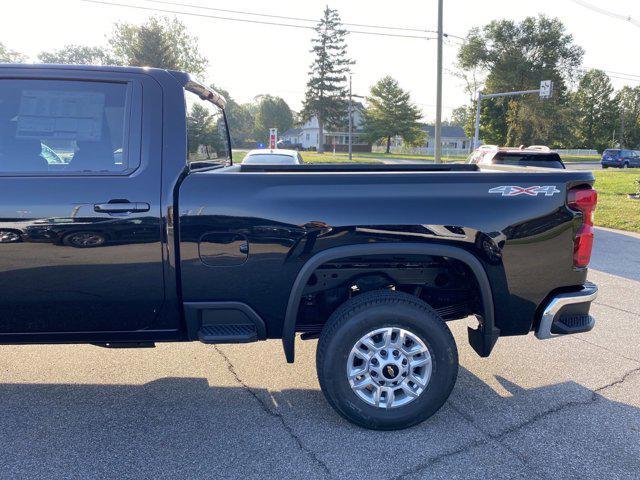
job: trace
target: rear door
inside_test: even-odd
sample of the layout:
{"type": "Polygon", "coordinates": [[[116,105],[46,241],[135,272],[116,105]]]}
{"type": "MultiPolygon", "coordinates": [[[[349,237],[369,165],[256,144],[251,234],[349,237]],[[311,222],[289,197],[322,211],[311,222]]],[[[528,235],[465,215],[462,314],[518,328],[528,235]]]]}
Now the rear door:
{"type": "Polygon", "coordinates": [[[160,156],[157,143],[161,138],[161,131],[154,132],[150,122],[156,107],[150,96],[158,87],[150,77],[119,72],[83,72],[79,70],[41,70],[36,77],[27,69],[0,69],[0,334],[62,332],[126,331],[150,328],[164,300],[162,263],[160,208],[160,156]]]}

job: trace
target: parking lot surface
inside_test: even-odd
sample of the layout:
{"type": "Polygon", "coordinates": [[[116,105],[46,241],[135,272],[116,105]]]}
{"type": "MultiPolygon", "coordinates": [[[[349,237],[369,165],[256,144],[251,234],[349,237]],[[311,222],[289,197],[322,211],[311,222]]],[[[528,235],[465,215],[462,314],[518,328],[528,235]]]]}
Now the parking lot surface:
{"type": "Polygon", "coordinates": [[[349,478],[353,479],[484,478],[637,479],[640,474],[640,240],[640,235],[598,229],[590,279],[600,286],[600,295],[591,309],[598,321],[592,333],[540,342],[532,336],[500,339],[490,359],[480,359],[467,344],[464,321],[450,324],[458,343],[461,364],[458,381],[448,402],[434,417],[412,429],[395,432],[372,432],[351,425],[335,414],[323,399],[315,375],[315,341],[298,342],[296,364],[286,365],[280,342],[272,341],[249,345],[211,346],[199,344],[161,344],[155,349],[109,350],[91,346],[0,346],[0,478],[231,478],[246,479],[349,478]]]}

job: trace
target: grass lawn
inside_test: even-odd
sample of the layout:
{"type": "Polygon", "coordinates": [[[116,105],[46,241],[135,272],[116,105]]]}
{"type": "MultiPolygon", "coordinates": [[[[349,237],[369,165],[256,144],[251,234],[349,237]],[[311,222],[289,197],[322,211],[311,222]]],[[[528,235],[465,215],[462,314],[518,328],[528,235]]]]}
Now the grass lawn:
{"type": "Polygon", "coordinates": [[[601,160],[601,156],[596,155],[590,156],[585,156],[565,155],[561,155],[562,161],[566,163],[576,162],[585,163],[599,163],[601,160]]]}
{"type": "MultiPolygon", "coordinates": [[[[304,151],[300,152],[305,162],[310,163],[349,163],[348,154],[338,154],[338,152],[334,158],[333,154],[326,153],[321,155],[315,152],[308,152],[304,151]]],[[[350,163],[382,163],[374,158],[356,156],[354,155],[350,163]]],[[[234,163],[241,163],[247,152],[241,150],[239,151],[233,150],[233,159],[234,163]]]]}
{"type": "Polygon", "coordinates": [[[615,170],[593,171],[596,178],[595,188],[598,192],[598,202],[595,214],[595,224],[599,226],[629,231],[640,232],[640,200],[632,200],[627,197],[627,193],[635,193],[637,188],[633,181],[640,178],[640,170],[615,170]]]}

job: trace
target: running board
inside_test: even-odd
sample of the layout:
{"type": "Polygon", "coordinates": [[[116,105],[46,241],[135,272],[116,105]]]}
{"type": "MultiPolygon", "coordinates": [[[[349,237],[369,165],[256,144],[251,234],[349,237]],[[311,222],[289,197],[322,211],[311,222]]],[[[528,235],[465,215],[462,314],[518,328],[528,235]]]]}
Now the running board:
{"type": "Polygon", "coordinates": [[[258,314],[247,305],[239,302],[185,302],[184,307],[188,336],[189,340],[198,340],[206,344],[227,343],[247,343],[267,339],[265,324],[258,314]]]}
{"type": "Polygon", "coordinates": [[[255,325],[243,324],[234,325],[230,324],[228,325],[210,325],[202,326],[198,333],[198,338],[200,342],[208,344],[243,343],[247,343],[254,342],[259,340],[258,333],[255,325]]]}

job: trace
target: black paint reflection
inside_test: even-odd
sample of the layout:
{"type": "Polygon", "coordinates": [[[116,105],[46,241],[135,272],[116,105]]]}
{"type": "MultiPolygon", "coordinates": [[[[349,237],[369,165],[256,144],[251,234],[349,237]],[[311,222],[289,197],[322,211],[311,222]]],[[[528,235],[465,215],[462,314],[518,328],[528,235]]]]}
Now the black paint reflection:
{"type": "Polygon", "coordinates": [[[52,217],[31,220],[15,219],[11,221],[0,222],[0,244],[6,243],[29,242],[43,242],[80,248],[91,248],[112,245],[153,242],[158,240],[158,230],[160,226],[158,219],[153,217],[118,218],[90,217],[52,217]]]}

